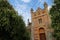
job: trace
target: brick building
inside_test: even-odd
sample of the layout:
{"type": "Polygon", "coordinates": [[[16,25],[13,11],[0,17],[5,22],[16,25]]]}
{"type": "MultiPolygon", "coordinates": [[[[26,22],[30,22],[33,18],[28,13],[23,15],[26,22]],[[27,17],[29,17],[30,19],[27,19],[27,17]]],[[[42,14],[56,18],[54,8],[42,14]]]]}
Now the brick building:
{"type": "Polygon", "coordinates": [[[52,40],[52,31],[53,31],[51,27],[51,20],[50,16],[48,12],[48,6],[46,2],[44,4],[44,9],[42,9],[38,7],[38,9],[34,12],[33,8],[32,10],[31,8],[31,22],[32,20],[31,24],[28,19],[28,28],[27,26],[28,29],[31,33],[31,40],[52,40]]]}

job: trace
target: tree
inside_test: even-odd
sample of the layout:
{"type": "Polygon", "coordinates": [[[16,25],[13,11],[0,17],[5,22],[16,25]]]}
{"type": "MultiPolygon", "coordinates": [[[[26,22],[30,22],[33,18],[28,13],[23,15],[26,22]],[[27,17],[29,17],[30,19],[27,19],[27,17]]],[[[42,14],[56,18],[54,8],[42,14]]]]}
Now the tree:
{"type": "Polygon", "coordinates": [[[18,16],[17,12],[15,12],[15,11],[11,5],[9,4],[7,0],[0,0],[0,40],[29,40],[29,35],[26,29],[26,27],[24,22],[22,18],[22,16],[18,16]]]}
{"type": "Polygon", "coordinates": [[[52,21],[52,26],[54,30],[54,34],[52,35],[57,39],[55,40],[60,40],[60,0],[54,0],[54,4],[51,9],[50,12],[51,17],[52,21]]]}

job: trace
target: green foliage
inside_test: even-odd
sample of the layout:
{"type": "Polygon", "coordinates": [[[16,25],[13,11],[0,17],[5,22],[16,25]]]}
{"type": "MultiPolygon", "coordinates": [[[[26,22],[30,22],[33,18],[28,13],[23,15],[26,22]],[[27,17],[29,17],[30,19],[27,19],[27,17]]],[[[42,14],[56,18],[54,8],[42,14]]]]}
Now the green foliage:
{"type": "Polygon", "coordinates": [[[18,16],[17,14],[12,7],[8,2],[4,0],[0,0],[0,40],[29,40],[30,38],[29,37],[29,33],[27,32],[25,24],[21,16],[18,16]]]}
{"type": "Polygon", "coordinates": [[[52,22],[52,26],[54,29],[54,38],[55,36],[56,40],[60,40],[60,0],[54,0],[54,4],[51,9],[50,11],[52,22]]]}

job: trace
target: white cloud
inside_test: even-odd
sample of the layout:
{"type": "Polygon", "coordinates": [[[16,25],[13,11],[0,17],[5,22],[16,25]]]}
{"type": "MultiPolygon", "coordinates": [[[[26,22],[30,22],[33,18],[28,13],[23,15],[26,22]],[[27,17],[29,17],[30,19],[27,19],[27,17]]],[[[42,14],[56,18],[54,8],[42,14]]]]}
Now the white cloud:
{"type": "Polygon", "coordinates": [[[23,4],[18,4],[20,3],[16,0],[15,1],[15,2],[14,6],[17,11],[25,10],[27,7],[27,5],[23,4]]]}
{"type": "Polygon", "coordinates": [[[42,0],[39,1],[41,2],[42,0]]]}
{"type": "Polygon", "coordinates": [[[49,12],[52,6],[48,6],[48,10],[49,12]]]}
{"type": "Polygon", "coordinates": [[[32,0],[22,0],[23,2],[28,3],[32,0]]]}
{"type": "Polygon", "coordinates": [[[41,4],[42,2],[42,4],[46,1],[44,0],[39,0],[41,4]]]}
{"type": "Polygon", "coordinates": [[[20,10],[24,9],[24,10],[28,7],[25,5],[19,5],[21,4],[17,5],[17,9],[22,9],[20,10]]]}
{"type": "Polygon", "coordinates": [[[18,4],[16,4],[18,5],[14,8],[18,11],[19,15],[26,11],[27,7],[27,5],[22,4],[24,5],[18,4]]]}
{"type": "Polygon", "coordinates": [[[26,10],[28,10],[27,7],[28,9],[27,5],[22,4],[24,5],[18,4],[17,5],[15,8],[19,15],[22,15],[24,21],[27,26],[27,20],[30,16],[29,11],[26,10]]]}

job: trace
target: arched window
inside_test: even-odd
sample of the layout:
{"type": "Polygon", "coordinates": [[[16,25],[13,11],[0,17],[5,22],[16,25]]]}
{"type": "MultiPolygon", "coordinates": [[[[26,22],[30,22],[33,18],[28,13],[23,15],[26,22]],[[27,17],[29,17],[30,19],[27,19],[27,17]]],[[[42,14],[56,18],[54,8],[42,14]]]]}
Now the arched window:
{"type": "Polygon", "coordinates": [[[42,19],[38,19],[39,24],[42,23],[42,19]]]}

